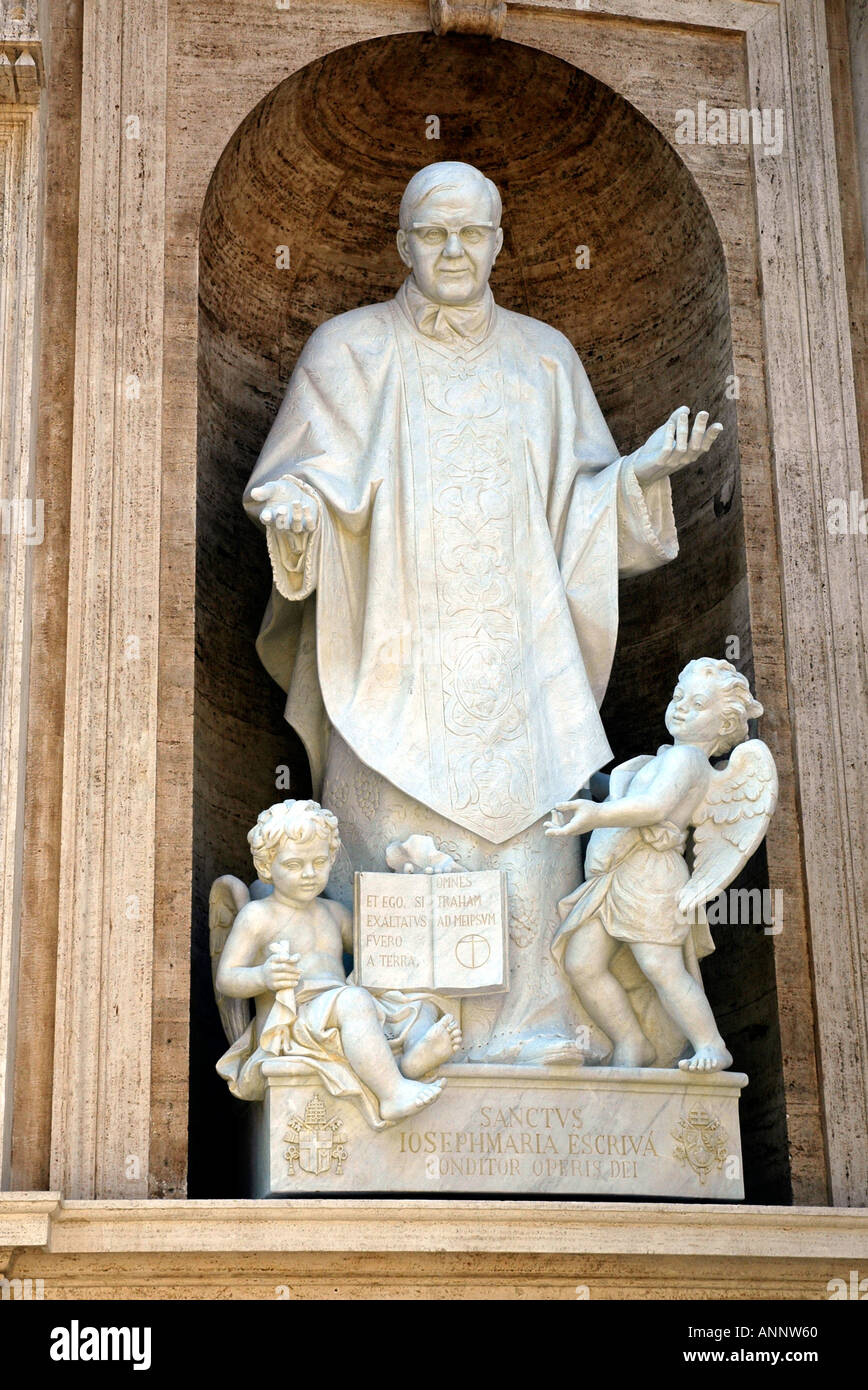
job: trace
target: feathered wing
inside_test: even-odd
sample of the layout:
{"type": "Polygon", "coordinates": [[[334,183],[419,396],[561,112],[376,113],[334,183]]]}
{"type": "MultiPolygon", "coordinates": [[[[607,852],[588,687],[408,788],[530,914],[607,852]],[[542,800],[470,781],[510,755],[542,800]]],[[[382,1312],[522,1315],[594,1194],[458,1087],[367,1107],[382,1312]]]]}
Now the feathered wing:
{"type": "Polygon", "coordinates": [[[209,897],[209,927],[212,976],[216,1001],[226,1036],[230,1043],[234,1043],[246,1030],[250,1021],[250,1004],[247,999],[226,997],[217,990],[216,979],[220,958],[230,930],[237,915],[250,899],[248,888],[242,881],[232,875],[226,874],[213,881],[209,897]]]}
{"type": "Polygon", "coordinates": [[[771,752],[761,740],[753,739],[736,746],[724,770],[712,772],[706,797],[694,814],[694,845],[693,872],[680,897],[679,908],[686,914],[718,895],[733,881],[757,849],[765,835],[778,798],[778,778],[771,752]]]}

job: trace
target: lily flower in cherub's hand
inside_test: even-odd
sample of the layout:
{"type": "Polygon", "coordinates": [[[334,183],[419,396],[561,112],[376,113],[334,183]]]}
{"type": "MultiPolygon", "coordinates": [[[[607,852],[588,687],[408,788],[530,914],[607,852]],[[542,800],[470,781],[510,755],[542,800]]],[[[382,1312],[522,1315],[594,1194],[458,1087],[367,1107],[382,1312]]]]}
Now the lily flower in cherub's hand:
{"type": "Polygon", "coordinates": [[[409,873],[420,872],[431,874],[458,872],[462,867],[452,856],[440,849],[432,837],[427,835],[415,834],[403,842],[391,842],[386,848],[386,860],[390,869],[397,873],[409,873]]]}

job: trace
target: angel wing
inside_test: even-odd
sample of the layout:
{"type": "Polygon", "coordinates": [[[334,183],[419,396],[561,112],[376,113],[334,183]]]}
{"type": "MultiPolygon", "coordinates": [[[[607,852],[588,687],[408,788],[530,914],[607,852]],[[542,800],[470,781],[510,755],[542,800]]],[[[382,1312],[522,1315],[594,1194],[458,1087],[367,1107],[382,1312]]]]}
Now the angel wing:
{"type": "Polygon", "coordinates": [[[771,752],[761,740],[753,739],[736,746],[725,768],[712,772],[707,794],[693,816],[694,832],[693,872],[679,899],[680,910],[685,914],[715,897],[732,882],[757,849],[765,835],[778,798],[778,778],[771,752]]]}
{"type": "Polygon", "coordinates": [[[250,1002],[246,999],[226,997],[217,990],[216,979],[220,958],[230,930],[237,915],[250,899],[250,894],[245,884],[233,875],[226,874],[213,881],[209,897],[209,928],[212,977],[216,1001],[225,1033],[230,1043],[234,1043],[245,1031],[250,1021],[250,1002]]]}

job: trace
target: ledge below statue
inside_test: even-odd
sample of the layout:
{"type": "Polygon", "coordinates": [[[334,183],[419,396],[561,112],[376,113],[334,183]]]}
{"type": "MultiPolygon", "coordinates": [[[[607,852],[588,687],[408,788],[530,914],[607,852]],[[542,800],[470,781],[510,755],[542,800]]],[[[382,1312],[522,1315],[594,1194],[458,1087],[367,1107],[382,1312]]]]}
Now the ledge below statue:
{"type": "Polygon", "coordinates": [[[384,1131],[373,1132],[351,1100],[333,1098],[305,1065],[287,1058],[265,1062],[266,1098],[255,1107],[253,1196],[390,1193],[499,1195],[524,1194],[627,1197],[648,1196],[734,1201],[744,1198],[737,1099],[748,1078],[735,1072],[688,1074],[679,1070],[582,1067],[541,1068],[450,1063],[441,1070],[448,1084],[436,1103],[384,1131]]]}

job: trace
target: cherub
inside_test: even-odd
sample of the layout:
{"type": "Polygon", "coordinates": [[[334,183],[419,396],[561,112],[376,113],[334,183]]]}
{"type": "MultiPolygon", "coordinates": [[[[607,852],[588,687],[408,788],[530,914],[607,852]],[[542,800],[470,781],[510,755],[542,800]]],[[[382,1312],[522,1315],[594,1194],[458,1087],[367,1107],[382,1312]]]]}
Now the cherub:
{"type": "Polygon", "coordinates": [[[704,905],[732,882],[762,841],[777,802],[777,773],[770,751],[762,741],[748,738],[748,720],[762,714],[762,707],[751,695],[747,681],[727,660],[693,659],[682,671],[664,720],[674,743],[620,765],[611,774],[608,798],[600,804],[582,799],[558,805],[556,812],[571,813],[565,824],[559,815],[545,826],[551,836],[570,836],[592,831],[585,860],[586,881],[558,906],[564,919],[551,947],[588,1013],[613,1042],[612,1066],[649,1066],[656,1053],[639,1024],[626,992],[609,968],[620,944],[626,942],[665,1010],[693,1046],[694,1054],[678,1063],[688,1071],[725,1070],[733,1063],[704,994],[692,933],[694,923],[707,935],[704,905]],[[692,874],[684,857],[690,827],[694,827],[692,874]],[[718,771],[709,760],[732,750],[728,764],[718,771]]]}
{"type": "Polygon", "coordinates": [[[240,880],[228,875],[214,882],[210,899],[212,957],[216,957],[215,989],[225,1029],[233,1045],[216,1066],[234,1093],[244,1099],[260,1099],[264,1092],[261,1064],[269,1057],[283,1054],[311,1065],[332,1094],[356,1096],[372,1126],[381,1128],[434,1102],[445,1082],[431,1076],[461,1045],[461,1032],[452,1014],[444,1013],[430,996],[364,989],[346,980],[342,952],[352,950],[352,913],[338,902],[322,897],[340,844],[337,818],[314,801],[286,800],[263,811],[248,836],[259,881],[252,897],[240,880]],[[255,1017],[248,1022],[246,999],[255,999],[255,1017]]]}

